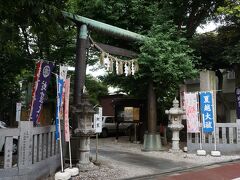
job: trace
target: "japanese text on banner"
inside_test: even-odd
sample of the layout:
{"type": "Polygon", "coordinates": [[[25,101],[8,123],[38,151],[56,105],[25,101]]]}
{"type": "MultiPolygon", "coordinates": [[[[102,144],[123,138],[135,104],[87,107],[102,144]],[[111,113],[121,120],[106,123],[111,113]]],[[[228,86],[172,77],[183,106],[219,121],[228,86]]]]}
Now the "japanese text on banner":
{"type": "Polygon", "coordinates": [[[187,125],[187,132],[189,133],[193,133],[200,132],[199,129],[198,112],[198,106],[197,97],[197,93],[184,93],[184,101],[186,113],[187,125]]]}
{"type": "Polygon", "coordinates": [[[57,141],[59,139],[59,135],[60,125],[59,126],[60,120],[60,109],[62,101],[62,97],[63,87],[64,82],[63,79],[59,79],[58,75],[56,75],[57,85],[57,100],[56,115],[56,130],[55,137],[57,141]]]}
{"type": "Polygon", "coordinates": [[[200,107],[202,120],[203,128],[203,132],[206,133],[210,133],[214,131],[214,120],[213,103],[213,93],[211,91],[207,91],[205,92],[200,92],[200,107]]]}
{"type": "Polygon", "coordinates": [[[50,81],[51,73],[53,69],[54,66],[53,63],[48,62],[44,61],[39,61],[36,66],[36,70],[34,78],[34,83],[32,94],[32,100],[30,114],[29,120],[34,122],[35,125],[38,120],[39,122],[39,117],[46,92],[50,81]]]}

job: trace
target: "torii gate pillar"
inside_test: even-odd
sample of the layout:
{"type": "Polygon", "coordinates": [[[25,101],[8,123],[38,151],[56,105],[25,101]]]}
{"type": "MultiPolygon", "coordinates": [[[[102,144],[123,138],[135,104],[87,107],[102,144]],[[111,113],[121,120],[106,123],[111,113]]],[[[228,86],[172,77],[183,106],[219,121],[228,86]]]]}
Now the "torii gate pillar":
{"type": "Polygon", "coordinates": [[[95,133],[92,127],[92,121],[94,112],[93,108],[89,102],[86,94],[84,94],[83,90],[85,82],[86,70],[86,62],[87,48],[88,34],[87,27],[84,23],[79,27],[78,25],[78,30],[76,46],[76,58],[75,71],[74,94],[74,105],[73,109],[74,117],[74,136],[77,138],[79,146],[78,153],[78,162],[77,166],[78,166],[80,171],[84,171],[89,169],[94,165],[89,161],[90,153],[90,136],[95,133]]]}

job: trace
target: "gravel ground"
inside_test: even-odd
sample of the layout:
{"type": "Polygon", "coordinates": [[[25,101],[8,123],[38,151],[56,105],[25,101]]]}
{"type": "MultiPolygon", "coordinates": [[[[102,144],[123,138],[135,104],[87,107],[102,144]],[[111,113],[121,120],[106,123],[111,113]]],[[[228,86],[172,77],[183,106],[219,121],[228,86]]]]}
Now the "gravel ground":
{"type": "MultiPolygon", "coordinates": [[[[153,157],[157,159],[161,162],[161,159],[165,159],[170,160],[174,162],[185,162],[193,165],[191,166],[196,166],[210,164],[220,162],[233,160],[240,159],[240,155],[232,155],[217,157],[213,157],[209,155],[205,156],[198,156],[194,154],[188,154],[183,152],[179,153],[169,153],[168,150],[169,146],[164,148],[166,149],[164,151],[154,152],[145,152],[141,151],[143,145],[139,144],[134,144],[127,141],[127,137],[121,137],[117,143],[112,136],[111,138],[103,138],[99,139],[99,149],[111,149],[112,151],[116,150],[117,151],[128,152],[146,156],[149,157],[153,157]]],[[[148,175],[156,173],[152,168],[129,164],[125,162],[116,161],[110,157],[106,156],[98,156],[100,164],[95,170],[84,172],[80,172],[79,176],[72,179],[91,180],[107,180],[122,179],[140,176],[148,175]]],[[[91,145],[92,145],[91,149],[95,149],[95,139],[91,139],[91,145]]],[[[92,154],[93,158],[95,158],[95,154],[92,154]]]]}

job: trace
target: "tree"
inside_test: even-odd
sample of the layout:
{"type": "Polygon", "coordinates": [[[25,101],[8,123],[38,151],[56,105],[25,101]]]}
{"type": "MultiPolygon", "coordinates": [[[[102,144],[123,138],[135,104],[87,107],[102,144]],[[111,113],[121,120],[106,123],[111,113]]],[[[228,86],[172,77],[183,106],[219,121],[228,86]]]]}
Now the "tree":
{"type": "Polygon", "coordinates": [[[240,86],[240,64],[239,66],[240,61],[239,54],[240,52],[239,47],[240,41],[239,10],[239,1],[230,1],[226,0],[223,6],[219,7],[216,15],[221,17],[224,22],[223,26],[219,27],[216,31],[195,36],[193,39],[192,47],[196,49],[199,56],[201,57],[198,66],[199,69],[208,69],[216,71],[216,75],[218,76],[219,81],[219,87],[221,90],[223,81],[223,77],[222,73],[220,69],[234,70],[236,75],[236,87],[240,86]]]}
{"type": "Polygon", "coordinates": [[[229,37],[231,43],[226,44],[224,50],[222,54],[223,60],[226,62],[234,69],[235,73],[235,83],[236,87],[240,87],[240,48],[239,50],[240,44],[240,1],[238,0],[231,1],[229,0],[225,0],[225,5],[218,8],[218,12],[223,18],[224,22],[229,22],[225,24],[227,25],[223,29],[222,27],[223,31],[219,31],[219,36],[223,34],[227,29],[227,35],[228,33],[229,37]]]}
{"type": "MultiPolygon", "coordinates": [[[[2,65],[3,67],[12,65],[12,68],[9,67],[8,73],[0,74],[5,79],[0,79],[6,83],[11,80],[7,86],[2,83],[0,89],[4,91],[6,87],[10,93],[0,94],[3,97],[10,97],[11,92],[17,91],[18,83],[15,77],[22,77],[21,73],[27,69],[33,72],[34,64],[32,60],[39,59],[45,59],[59,63],[64,63],[73,64],[74,62],[76,29],[67,21],[62,17],[61,10],[69,11],[75,14],[79,14],[97,20],[136,32],[146,34],[151,28],[153,24],[162,24],[164,21],[173,20],[173,24],[178,26],[179,31],[186,25],[186,32],[185,36],[190,37],[192,36],[196,28],[206,17],[215,12],[216,8],[218,8],[222,1],[195,0],[193,1],[188,0],[172,1],[163,0],[159,1],[156,0],[152,1],[130,0],[129,1],[121,0],[117,2],[112,0],[100,0],[80,1],[72,0],[68,1],[64,0],[60,1],[52,0],[34,1],[15,0],[11,1],[2,1],[0,5],[0,10],[1,14],[0,21],[0,28],[1,44],[0,53],[1,59],[7,63],[2,65]],[[17,67],[16,71],[12,71],[17,67]]],[[[98,34],[91,33],[97,40],[130,49],[139,50],[139,46],[135,44],[112,38],[110,39],[98,34]]]]}
{"type": "Polygon", "coordinates": [[[87,75],[86,78],[86,86],[88,93],[90,97],[90,102],[94,105],[99,104],[99,97],[102,96],[106,95],[108,94],[108,90],[107,85],[103,83],[97,79],[90,75],[87,75]]]}
{"type": "Polygon", "coordinates": [[[237,24],[239,25],[240,21],[240,1],[238,0],[225,0],[223,6],[221,6],[216,10],[218,10],[218,14],[221,15],[222,15],[223,20],[228,23],[232,23],[237,24]]]}
{"type": "Polygon", "coordinates": [[[162,25],[154,25],[151,29],[146,40],[140,49],[141,53],[139,55],[139,71],[136,76],[127,77],[121,76],[110,75],[104,78],[106,82],[119,87],[125,90],[131,95],[134,95],[138,97],[146,97],[146,94],[149,82],[152,80],[154,83],[155,93],[156,91],[159,103],[162,107],[167,104],[169,104],[169,100],[173,98],[176,94],[176,91],[178,88],[179,83],[183,83],[183,80],[194,76],[196,73],[193,62],[195,61],[195,57],[193,54],[193,50],[188,46],[187,41],[177,29],[174,25],[172,21],[163,23],[162,25]]]}
{"type": "MultiPolygon", "coordinates": [[[[70,1],[69,4],[70,6],[69,11],[75,14],[77,14],[103,22],[132,31],[143,34],[145,34],[149,31],[155,21],[157,25],[165,21],[172,20],[175,25],[177,25],[179,30],[185,29],[186,31],[185,36],[192,37],[196,29],[200,24],[205,22],[208,17],[213,16],[219,6],[223,4],[224,0],[180,0],[176,1],[162,0],[161,1],[155,0],[150,1],[134,0],[118,0],[117,2],[113,0],[91,0],[87,1],[70,1]],[[168,19],[165,18],[167,14],[168,19]]],[[[126,41],[107,39],[102,36],[97,36],[96,38],[102,41],[109,43],[113,43],[117,45],[134,48],[128,43],[126,41]]]]}
{"type": "Polygon", "coordinates": [[[42,2],[34,1],[25,1],[21,0],[19,1],[13,0],[15,1],[2,1],[0,5],[0,10],[1,14],[0,21],[0,59],[1,61],[0,66],[2,70],[0,73],[0,94],[1,98],[0,107],[0,117],[5,112],[13,115],[16,101],[20,100],[20,92],[19,81],[26,79],[32,79],[34,68],[34,61],[38,59],[45,59],[58,62],[70,62],[74,57],[74,50],[71,46],[74,41],[73,36],[73,30],[69,31],[65,28],[69,25],[62,17],[61,10],[66,7],[65,1],[40,1],[42,2]]]}

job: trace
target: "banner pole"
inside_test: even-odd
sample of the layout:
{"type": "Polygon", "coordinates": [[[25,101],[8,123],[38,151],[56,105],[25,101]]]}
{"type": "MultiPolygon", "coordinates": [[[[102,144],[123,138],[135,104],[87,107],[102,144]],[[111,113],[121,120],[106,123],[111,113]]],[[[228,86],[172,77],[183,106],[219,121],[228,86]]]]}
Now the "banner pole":
{"type": "Polygon", "coordinates": [[[198,103],[198,116],[200,129],[199,133],[200,135],[200,139],[199,137],[200,143],[199,142],[200,147],[200,150],[202,150],[202,129],[201,120],[200,107],[200,102],[198,93],[199,93],[198,91],[197,94],[196,94],[198,98],[197,97],[198,103]]]}
{"type": "MultiPolygon", "coordinates": [[[[217,151],[217,147],[216,136],[216,126],[217,122],[216,109],[215,110],[216,104],[216,97],[213,97],[213,91],[212,93],[212,100],[214,100],[213,106],[212,107],[214,114],[214,118],[213,122],[214,128],[214,135],[213,133],[214,137],[214,151],[211,151],[211,155],[217,157],[221,156],[221,152],[219,151],[217,151]]],[[[214,93],[214,96],[216,96],[216,93],[214,93]]]]}
{"type": "Polygon", "coordinates": [[[79,169],[72,166],[72,162],[71,147],[70,129],[69,124],[69,104],[70,86],[70,78],[66,79],[65,78],[65,82],[64,101],[64,114],[63,118],[64,116],[65,138],[65,142],[68,142],[69,154],[69,160],[70,164],[68,168],[65,169],[65,172],[67,172],[73,177],[78,175],[79,173],[79,169]]]}
{"type": "Polygon", "coordinates": [[[69,154],[70,164],[70,168],[72,168],[72,163],[71,150],[71,144],[69,139],[69,154]]]}
{"type": "Polygon", "coordinates": [[[96,163],[98,160],[98,133],[96,133],[96,163]]]}
{"type": "Polygon", "coordinates": [[[202,114],[201,116],[200,102],[200,98],[199,94],[201,93],[197,92],[197,93],[198,99],[197,97],[198,101],[198,108],[199,116],[198,114],[199,119],[199,123],[200,129],[201,127],[199,134],[200,132],[200,140],[199,144],[200,148],[201,149],[197,150],[197,155],[202,156],[206,156],[206,152],[207,151],[203,150],[202,143],[203,126],[203,121],[201,125],[202,114]]]}
{"type": "Polygon", "coordinates": [[[55,180],[64,179],[69,179],[71,178],[71,174],[69,172],[65,171],[64,172],[63,156],[62,141],[61,124],[60,112],[61,106],[62,101],[61,103],[63,85],[63,83],[61,87],[60,85],[62,84],[60,84],[58,75],[56,75],[57,85],[57,109],[56,118],[56,122],[58,122],[58,127],[55,127],[58,129],[59,137],[60,154],[61,166],[61,172],[57,172],[55,175],[55,180]]]}
{"type": "Polygon", "coordinates": [[[214,146],[215,152],[217,150],[216,139],[216,133],[214,129],[214,143],[215,141],[214,146]]]}
{"type": "Polygon", "coordinates": [[[202,150],[202,132],[203,134],[202,129],[202,124],[201,126],[200,129],[201,127],[200,136],[200,150],[202,150]]]}
{"type": "Polygon", "coordinates": [[[62,142],[61,129],[61,121],[59,118],[59,138],[60,146],[60,150],[61,164],[61,172],[64,172],[63,163],[63,159],[62,146],[62,142]]]}
{"type": "MultiPolygon", "coordinates": [[[[56,75],[57,85],[57,102],[58,100],[57,104],[58,102],[57,111],[57,116],[59,117],[58,121],[59,120],[58,124],[59,136],[60,153],[61,165],[61,172],[64,172],[63,166],[63,162],[62,147],[62,143],[61,128],[61,120],[59,114],[60,116],[60,110],[61,104],[60,99],[62,98],[58,95],[59,93],[60,92],[61,92],[59,88],[59,79],[58,75],[56,75]]],[[[61,94],[60,94],[61,96],[63,95],[61,94]]]]}
{"type": "Polygon", "coordinates": [[[212,99],[213,103],[212,107],[214,115],[214,121],[213,119],[214,127],[214,135],[213,133],[214,137],[214,150],[216,151],[217,150],[216,143],[216,123],[215,122],[217,121],[216,116],[215,106],[216,104],[216,91],[213,95],[213,91],[212,93],[212,99]]]}

